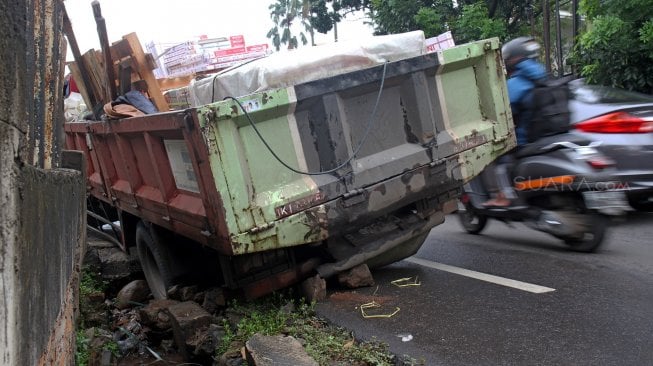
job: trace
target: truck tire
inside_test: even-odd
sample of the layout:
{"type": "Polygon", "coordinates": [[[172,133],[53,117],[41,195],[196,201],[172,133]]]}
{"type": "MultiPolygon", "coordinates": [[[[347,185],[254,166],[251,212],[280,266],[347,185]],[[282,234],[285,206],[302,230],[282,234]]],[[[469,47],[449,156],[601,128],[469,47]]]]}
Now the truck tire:
{"type": "Polygon", "coordinates": [[[141,221],[138,223],[136,231],[136,244],[139,260],[148,285],[152,294],[155,299],[163,299],[167,298],[167,290],[175,284],[174,275],[172,264],[172,257],[169,249],[165,243],[156,242],[148,225],[141,221]]]}

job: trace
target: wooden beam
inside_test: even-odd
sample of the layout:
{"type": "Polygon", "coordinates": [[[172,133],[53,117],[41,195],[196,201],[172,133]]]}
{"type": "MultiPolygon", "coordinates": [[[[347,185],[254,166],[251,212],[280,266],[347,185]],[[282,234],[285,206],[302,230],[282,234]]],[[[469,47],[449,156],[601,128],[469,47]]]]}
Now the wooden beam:
{"type": "Polygon", "coordinates": [[[69,65],[74,80],[89,110],[93,110],[93,109],[97,103],[97,97],[92,93],[90,93],[86,86],[90,84],[89,73],[85,65],[80,52],[72,26],[72,24],[69,18],[64,3],[63,20],[63,29],[73,54],[75,62],[74,71],[72,65],[69,65]]]}
{"type": "Polygon", "coordinates": [[[148,65],[146,57],[136,33],[131,33],[122,37],[126,39],[130,45],[132,52],[132,59],[136,61],[137,66],[137,71],[142,79],[147,83],[148,89],[148,94],[159,111],[164,112],[168,111],[169,107],[164,97],[158,84],[157,80],[148,65]]]}
{"type": "Polygon", "coordinates": [[[97,26],[97,30],[104,59],[105,70],[107,77],[108,87],[111,101],[117,97],[116,82],[116,78],[113,66],[109,45],[105,21],[102,15],[99,1],[95,0],[91,3],[97,26]]]}
{"type": "Polygon", "coordinates": [[[83,99],[86,104],[89,111],[93,110],[93,107],[96,99],[91,90],[87,89],[87,85],[91,84],[87,74],[86,78],[87,82],[83,82],[84,78],[80,69],[77,62],[73,62],[68,65],[71,72],[72,76],[75,81],[81,95],[83,99]]]}
{"type": "Polygon", "coordinates": [[[88,69],[89,74],[90,86],[87,86],[87,90],[92,89],[98,103],[106,104],[112,100],[110,93],[108,90],[108,82],[107,77],[102,59],[101,53],[92,49],[83,54],[82,57],[83,61],[88,69]]]}

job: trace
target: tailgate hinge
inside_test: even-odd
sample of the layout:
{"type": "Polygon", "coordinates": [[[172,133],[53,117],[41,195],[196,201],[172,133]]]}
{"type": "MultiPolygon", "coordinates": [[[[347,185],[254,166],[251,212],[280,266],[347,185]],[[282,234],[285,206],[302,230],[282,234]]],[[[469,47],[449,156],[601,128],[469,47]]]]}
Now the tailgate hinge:
{"type": "Polygon", "coordinates": [[[267,230],[273,228],[275,225],[274,221],[263,225],[257,226],[249,230],[248,231],[249,234],[256,234],[265,230],[267,230]]]}
{"type": "Polygon", "coordinates": [[[350,207],[364,202],[367,198],[365,194],[365,189],[359,188],[347,192],[342,195],[342,202],[345,207],[350,207]]]}

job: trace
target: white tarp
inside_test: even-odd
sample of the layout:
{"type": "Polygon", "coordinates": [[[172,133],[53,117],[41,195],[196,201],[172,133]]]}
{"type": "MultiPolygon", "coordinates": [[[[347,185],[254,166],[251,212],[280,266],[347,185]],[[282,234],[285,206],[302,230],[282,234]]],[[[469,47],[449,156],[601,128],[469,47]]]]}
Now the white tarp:
{"type": "Polygon", "coordinates": [[[200,80],[193,81],[189,87],[192,106],[198,106],[221,100],[228,96],[238,97],[261,91],[293,85],[370,67],[381,64],[421,55],[425,53],[425,40],[423,31],[415,31],[407,33],[383,36],[371,36],[367,39],[336,43],[313,47],[306,47],[291,51],[277,53],[222,72],[200,80]]]}

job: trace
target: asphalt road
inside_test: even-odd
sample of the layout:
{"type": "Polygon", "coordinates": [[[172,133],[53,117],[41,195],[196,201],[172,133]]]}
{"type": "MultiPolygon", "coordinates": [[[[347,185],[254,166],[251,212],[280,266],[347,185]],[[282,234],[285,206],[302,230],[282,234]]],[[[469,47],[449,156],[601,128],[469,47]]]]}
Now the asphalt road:
{"type": "Polygon", "coordinates": [[[332,289],[327,300],[318,305],[318,314],[352,331],[357,338],[366,340],[377,339],[388,343],[391,351],[399,355],[404,354],[427,365],[653,365],[653,214],[637,214],[614,226],[600,252],[588,254],[570,252],[559,240],[517,224],[511,226],[491,220],[482,235],[471,235],[463,232],[455,216],[449,216],[445,223],[433,229],[424,245],[414,257],[372,272],[377,286],[354,290],[332,289]],[[373,301],[382,307],[368,310],[367,314],[389,314],[400,308],[394,316],[387,318],[363,318],[359,306],[373,301]],[[398,287],[390,282],[405,277],[418,278],[420,286],[398,287]]]}

